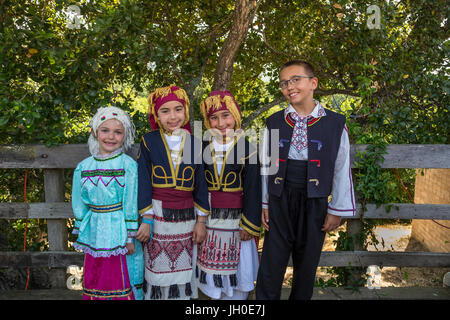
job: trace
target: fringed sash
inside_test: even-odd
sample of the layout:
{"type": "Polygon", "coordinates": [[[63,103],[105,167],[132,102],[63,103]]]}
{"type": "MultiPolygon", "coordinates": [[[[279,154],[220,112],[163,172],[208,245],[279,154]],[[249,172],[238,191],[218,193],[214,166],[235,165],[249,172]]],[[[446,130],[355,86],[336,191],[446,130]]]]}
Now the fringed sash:
{"type": "Polygon", "coordinates": [[[190,208],[194,207],[194,203],[192,193],[193,192],[189,191],[178,190],[171,188],[157,188],[153,187],[152,194],[153,199],[162,200],[162,208],[177,209],[183,209],[190,208]]]}

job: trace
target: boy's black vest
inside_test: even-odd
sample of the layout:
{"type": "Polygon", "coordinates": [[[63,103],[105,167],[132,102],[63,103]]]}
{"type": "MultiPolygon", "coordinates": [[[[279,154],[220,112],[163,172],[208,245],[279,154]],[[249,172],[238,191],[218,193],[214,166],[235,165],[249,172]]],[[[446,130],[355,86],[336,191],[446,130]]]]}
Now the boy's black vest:
{"type": "MultiPolygon", "coordinates": [[[[307,191],[308,198],[328,197],[331,193],[336,158],[339,149],[342,132],[345,124],[345,117],[328,109],[325,109],[326,114],[325,116],[308,120],[307,136],[308,144],[307,191]]],[[[278,145],[279,153],[279,159],[273,159],[270,148],[271,144],[269,139],[269,154],[271,157],[271,164],[274,160],[278,165],[278,171],[275,175],[270,175],[268,181],[268,192],[273,195],[280,197],[283,191],[286,178],[286,171],[291,139],[295,122],[290,116],[284,117],[285,110],[281,110],[267,118],[266,125],[269,131],[270,138],[270,129],[279,129],[279,141],[278,145]]]]}

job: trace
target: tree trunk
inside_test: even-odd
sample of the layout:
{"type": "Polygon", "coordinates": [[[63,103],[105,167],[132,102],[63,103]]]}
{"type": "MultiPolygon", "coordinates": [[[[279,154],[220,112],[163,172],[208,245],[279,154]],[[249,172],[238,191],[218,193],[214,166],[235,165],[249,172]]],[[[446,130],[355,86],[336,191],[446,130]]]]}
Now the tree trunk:
{"type": "Polygon", "coordinates": [[[236,54],[247,35],[249,26],[259,5],[259,2],[255,0],[236,0],[235,5],[235,9],[232,26],[220,53],[216,69],[212,90],[229,90],[234,62],[236,54]]]}

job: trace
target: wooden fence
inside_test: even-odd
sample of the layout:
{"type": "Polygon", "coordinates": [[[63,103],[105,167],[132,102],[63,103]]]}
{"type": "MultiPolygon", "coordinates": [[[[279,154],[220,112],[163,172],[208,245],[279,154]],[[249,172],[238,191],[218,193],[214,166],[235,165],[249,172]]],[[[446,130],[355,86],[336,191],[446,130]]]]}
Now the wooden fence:
{"type": "MultiPolygon", "coordinates": [[[[44,267],[55,268],[56,279],[54,287],[65,286],[65,270],[59,269],[71,265],[83,265],[83,254],[76,252],[67,251],[67,219],[73,217],[70,203],[64,201],[64,194],[63,169],[74,169],[78,162],[89,156],[87,145],[75,144],[47,148],[42,145],[0,146],[0,168],[42,168],[44,173],[44,179],[45,203],[0,203],[0,219],[43,218],[47,220],[49,251],[43,252],[0,252],[0,268],[11,267],[44,267]]],[[[356,247],[357,251],[347,252],[323,252],[320,261],[319,266],[367,266],[371,265],[405,267],[450,267],[450,253],[426,252],[368,252],[356,247]]],[[[450,145],[389,145],[381,168],[450,168],[450,145]]],[[[427,219],[450,220],[450,205],[420,204],[392,204],[391,212],[386,212],[384,205],[378,208],[373,204],[369,204],[364,215],[364,219],[427,219]]],[[[360,227],[361,208],[359,204],[356,216],[347,219],[347,224],[350,234],[357,233],[360,227]]],[[[352,145],[351,152],[352,167],[354,167],[357,151],[365,151],[366,145],[352,145]]],[[[129,154],[136,157],[138,145],[135,145],[129,154]]]]}

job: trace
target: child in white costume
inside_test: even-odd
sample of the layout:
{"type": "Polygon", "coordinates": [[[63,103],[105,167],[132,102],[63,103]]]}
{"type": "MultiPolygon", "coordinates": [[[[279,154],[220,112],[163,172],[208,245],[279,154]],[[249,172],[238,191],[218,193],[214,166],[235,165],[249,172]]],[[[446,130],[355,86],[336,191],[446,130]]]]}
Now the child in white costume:
{"type": "Polygon", "coordinates": [[[213,132],[209,141],[204,142],[203,152],[205,165],[205,174],[208,187],[211,210],[207,223],[207,235],[205,241],[200,246],[197,259],[199,273],[198,286],[201,291],[213,299],[236,300],[246,300],[250,291],[254,289],[258,266],[258,255],[254,237],[259,237],[260,227],[261,196],[260,173],[256,148],[246,140],[243,135],[239,134],[241,125],[241,115],[239,107],[231,93],[227,91],[212,91],[210,95],[201,105],[201,110],[204,118],[205,126],[213,132]]]}
{"type": "Polygon", "coordinates": [[[142,137],[138,158],[139,181],[138,208],[143,220],[136,237],[144,243],[145,277],[147,288],[145,300],[184,300],[196,298],[195,265],[196,248],[206,235],[205,219],[209,212],[208,195],[201,158],[200,149],[196,152],[195,146],[201,144],[190,134],[189,117],[189,100],[186,93],[181,87],[173,86],[158,88],[149,96],[149,118],[152,130],[142,137]]]}

